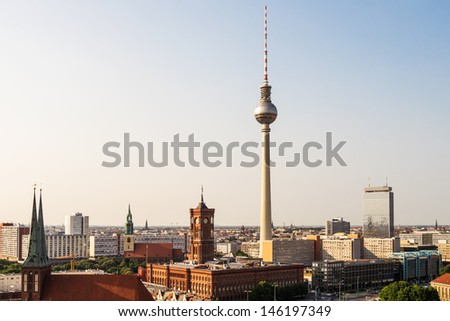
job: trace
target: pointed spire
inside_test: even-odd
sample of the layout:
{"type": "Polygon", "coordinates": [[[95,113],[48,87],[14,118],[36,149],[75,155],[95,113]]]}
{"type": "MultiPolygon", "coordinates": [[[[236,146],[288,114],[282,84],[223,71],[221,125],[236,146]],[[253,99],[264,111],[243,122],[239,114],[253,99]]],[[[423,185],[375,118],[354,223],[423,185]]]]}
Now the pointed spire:
{"type": "Polygon", "coordinates": [[[29,248],[28,256],[23,265],[23,267],[45,267],[49,266],[46,247],[45,236],[45,231],[43,227],[42,197],[40,198],[39,215],[39,222],[38,220],[36,206],[36,187],[34,187],[33,203],[31,225],[30,225],[29,248]]]}
{"type": "Polygon", "coordinates": [[[206,205],[204,201],[203,189],[203,185],[201,185],[201,199],[197,207],[197,209],[207,209],[208,207],[206,205]]]}
{"type": "Polygon", "coordinates": [[[132,218],[131,207],[129,203],[128,208],[127,221],[125,225],[125,234],[130,235],[134,234],[133,223],[132,218]]]}
{"type": "Polygon", "coordinates": [[[39,212],[38,210],[39,241],[40,254],[43,261],[47,264],[48,264],[48,259],[45,234],[45,229],[43,215],[43,210],[42,193],[42,189],[40,189],[39,212]]]}

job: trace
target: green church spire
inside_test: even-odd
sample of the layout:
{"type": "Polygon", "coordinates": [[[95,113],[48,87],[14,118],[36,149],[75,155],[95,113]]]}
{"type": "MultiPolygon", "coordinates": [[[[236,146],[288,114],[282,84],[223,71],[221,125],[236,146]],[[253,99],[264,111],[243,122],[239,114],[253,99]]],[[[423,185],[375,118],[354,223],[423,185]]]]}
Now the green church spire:
{"type": "Polygon", "coordinates": [[[42,198],[42,191],[40,191],[39,215],[39,219],[38,219],[36,207],[36,190],[34,187],[33,207],[32,212],[32,216],[30,230],[29,251],[28,256],[23,265],[23,267],[49,267],[49,262],[47,252],[45,236],[45,231],[43,219],[42,198]]]}
{"type": "Polygon", "coordinates": [[[130,204],[129,203],[128,210],[127,221],[125,225],[125,234],[128,235],[133,235],[134,233],[132,217],[131,208],[130,204]]]}

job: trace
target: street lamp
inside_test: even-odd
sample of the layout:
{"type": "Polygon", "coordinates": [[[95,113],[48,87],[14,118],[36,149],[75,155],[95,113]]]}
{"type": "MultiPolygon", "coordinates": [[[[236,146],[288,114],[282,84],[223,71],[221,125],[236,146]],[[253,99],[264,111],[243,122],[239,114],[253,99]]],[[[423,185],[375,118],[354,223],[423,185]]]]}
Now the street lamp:
{"type": "Polygon", "coordinates": [[[253,291],[249,290],[244,290],[244,291],[246,294],[247,301],[249,301],[249,294],[253,291]]]}
{"type": "Polygon", "coordinates": [[[357,294],[359,294],[359,284],[360,276],[357,276],[357,294]]]}
{"type": "Polygon", "coordinates": [[[278,301],[276,299],[276,288],[279,286],[276,284],[273,285],[274,289],[274,301],[278,301]]]}

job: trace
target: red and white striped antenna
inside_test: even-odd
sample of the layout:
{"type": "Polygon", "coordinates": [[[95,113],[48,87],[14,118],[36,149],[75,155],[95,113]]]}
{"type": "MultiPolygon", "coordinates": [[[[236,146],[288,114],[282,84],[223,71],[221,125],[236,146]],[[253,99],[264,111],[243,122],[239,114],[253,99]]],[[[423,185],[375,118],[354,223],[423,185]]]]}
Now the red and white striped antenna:
{"type": "Polygon", "coordinates": [[[267,5],[265,5],[264,8],[264,83],[268,83],[268,73],[267,62],[268,58],[267,39],[267,5]]]}

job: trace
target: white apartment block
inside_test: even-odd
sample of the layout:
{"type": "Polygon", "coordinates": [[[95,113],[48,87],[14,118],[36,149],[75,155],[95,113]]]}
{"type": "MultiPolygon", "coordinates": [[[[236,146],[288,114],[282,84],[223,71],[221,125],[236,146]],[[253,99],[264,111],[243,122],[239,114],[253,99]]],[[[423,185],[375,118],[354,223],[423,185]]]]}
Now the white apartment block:
{"type": "MultiPolygon", "coordinates": [[[[119,236],[113,236],[97,235],[95,236],[90,236],[90,251],[89,256],[92,258],[107,256],[118,256],[120,251],[119,250],[120,243],[124,244],[119,241],[119,236]]],[[[123,247],[122,252],[123,254],[123,247]]]]}
{"type": "Polygon", "coordinates": [[[290,263],[302,263],[306,266],[311,266],[314,259],[314,254],[315,240],[307,240],[299,239],[301,240],[285,239],[275,239],[270,241],[264,241],[264,254],[263,261],[271,262],[290,263]]]}
{"type": "Polygon", "coordinates": [[[329,260],[353,260],[361,258],[361,251],[362,243],[360,238],[355,238],[351,239],[322,239],[322,258],[324,261],[329,260]]]}
{"type": "Polygon", "coordinates": [[[364,248],[363,251],[363,258],[368,259],[377,259],[388,258],[392,257],[392,253],[396,252],[400,252],[400,238],[397,237],[393,238],[364,238],[363,243],[364,248]]]}
{"type": "MultiPolygon", "coordinates": [[[[124,254],[124,237],[125,237],[122,233],[120,236],[116,235],[110,236],[100,235],[90,236],[90,245],[89,256],[92,258],[103,256],[118,256],[124,254]]],[[[183,236],[173,235],[158,235],[138,234],[134,234],[134,243],[172,243],[174,249],[178,249],[185,250],[185,239],[183,236]]],[[[189,242],[189,238],[187,238],[187,242],[189,242]]]]}
{"type": "Polygon", "coordinates": [[[187,243],[185,243],[185,239],[183,236],[175,235],[154,235],[140,234],[136,234],[135,237],[135,243],[172,243],[174,249],[180,249],[184,251],[185,249],[189,250],[189,237],[187,237],[187,243]]]}
{"type": "Polygon", "coordinates": [[[260,254],[260,250],[259,241],[255,242],[243,242],[241,245],[241,251],[247,254],[251,257],[254,258],[258,258],[260,254]]]}
{"type": "Polygon", "coordinates": [[[218,242],[220,243],[216,243],[216,252],[224,254],[233,253],[237,252],[239,249],[239,247],[237,243],[235,242],[218,242]]]}
{"type": "MultiPolygon", "coordinates": [[[[58,259],[81,258],[88,258],[89,250],[89,235],[46,235],[47,252],[49,259],[58,259]]],[[[23,247],[24,257],[28,257],[29,239],[29,235],[23,235],[23,247]]]]}

